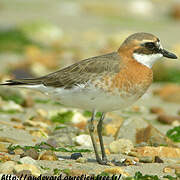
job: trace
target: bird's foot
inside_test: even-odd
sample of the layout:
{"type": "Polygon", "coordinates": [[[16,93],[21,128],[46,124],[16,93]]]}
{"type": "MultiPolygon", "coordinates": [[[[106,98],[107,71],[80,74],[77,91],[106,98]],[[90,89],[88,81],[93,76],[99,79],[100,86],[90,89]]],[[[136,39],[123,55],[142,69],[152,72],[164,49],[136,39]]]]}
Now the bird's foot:
{"type": "Polygon", "coordinates": [[[102,165],[109,165],[109,162],[106,157],[101,159],[100,158],[98,159],[97,160],[98,163],[102,165]]]}

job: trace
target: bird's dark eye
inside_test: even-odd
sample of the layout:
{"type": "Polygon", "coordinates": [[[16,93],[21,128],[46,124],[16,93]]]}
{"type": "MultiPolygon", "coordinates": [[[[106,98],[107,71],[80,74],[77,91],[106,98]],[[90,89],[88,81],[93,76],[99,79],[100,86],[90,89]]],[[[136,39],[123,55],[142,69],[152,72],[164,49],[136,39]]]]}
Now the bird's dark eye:
{"type": "Polygon", "coordinates": [[[153,49],[157,46],[154,45],[156,44],[152,42],[147,42],[146,44],[145,42],[145,47],[149,49],[153,49]]]}

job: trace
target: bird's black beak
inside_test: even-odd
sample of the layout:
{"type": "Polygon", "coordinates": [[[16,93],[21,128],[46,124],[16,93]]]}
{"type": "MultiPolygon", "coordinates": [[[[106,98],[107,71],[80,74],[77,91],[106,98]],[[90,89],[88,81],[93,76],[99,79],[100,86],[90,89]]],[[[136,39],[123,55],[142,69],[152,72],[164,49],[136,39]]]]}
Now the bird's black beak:
{"type": "Polygon", "coordinates": [[[174,54],[165,50],[166,49],[160,49],[160,53],[165,57],[173,59],[177,59],[177,56],[174,54]]]}

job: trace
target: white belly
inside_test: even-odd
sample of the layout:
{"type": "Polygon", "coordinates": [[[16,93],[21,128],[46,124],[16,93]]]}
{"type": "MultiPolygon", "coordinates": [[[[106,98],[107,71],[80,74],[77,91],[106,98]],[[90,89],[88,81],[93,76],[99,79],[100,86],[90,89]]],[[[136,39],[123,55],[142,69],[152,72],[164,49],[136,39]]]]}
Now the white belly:
{"type": "Polygon", "coordinates": [[[106,93],[99,89],[95,89],[94,87],[86,89],[85,89],[83,85],[82,86],[78,86],[72,89],[56,88],[50,87],[46,87],[43,85],[34,85],[32,86],[28,86],[27,88],[35,89],[40,91],[44,93],[54,99],[57,100],[64,105],[70,107],[78,108],[92,111],[92,110],[96,109],[95,110],[103,112],[107,112],[116,110],[124,108],[134,103],[138,98],[138,96],[134,95],[130,95],[124,92],[120,92],[122,93],[117,95],[114,95],[106,93]]]}

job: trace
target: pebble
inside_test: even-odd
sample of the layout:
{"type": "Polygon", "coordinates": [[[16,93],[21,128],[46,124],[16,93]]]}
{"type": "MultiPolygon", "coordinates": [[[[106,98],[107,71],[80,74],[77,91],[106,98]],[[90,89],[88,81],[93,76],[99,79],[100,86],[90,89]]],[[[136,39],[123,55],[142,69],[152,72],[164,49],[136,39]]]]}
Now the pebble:
{"type": "Polygon", "coordinates": [[[15,173],[18,173],[24,170],[29,170],[32,174],[33,175],[37,177],[38,176],[42,173],[41,172],[39,169],[39,167],[38,169],[35,165],[29,164],[18,164],[14,166],[14,169],[15,173]]]}
{"type": "Polygon", "coordinates": [[[127,166],[131,165],[135,165],[136,163],[137,162],[132,159],[128,158],[126,158],[126,159],[122,161],[123,165],[127,166]]]}
{"type": "Polygon", "coordinates": [[[83,157],[81,153],[74,153],[72,154],[71,155],[71,159],[77,160],[78,158],[83,157]]]}
{"type": "Polygon", "coordinates": [[[160,157],[156,156],[155,155],[154,162],[157,163],[164,163],[164,162],[160,157]]]}
{"type": "Polygon", "coordinates": [[[154,94],[157,95],[158,95],[165,101],[169,102],[180,103],[180,85],[176,84],[169,84],[167,85],[166,85],[159,89],[155,90],[154,89],[154,94]]]}
{"type": "Polygon", "coordinates": [[[172,158],[180,158],[180,148],[168,147],[161,146],[157,147],[154,147],[147,146],[143,147],[139,147],[135,148],[131,151],[131,155],[134,150],[136,157],[143,157],[141,156],[145,157],[148,156],[153,157],[157,156],[161,157],[172,158]]]}
{"type": "Polygon", "coordinates": [[[8,161],[4,162],[4,163],[0,165],[0,173],[8,174],[12,173],[13,170],[16,163],[13,161],[8,161]]]}
{"type": "Polygon", "coordinates": [[[118,153],[127,154],[134,148],[133,144],[130,140],[126,139],[119,139],[117,140],[112,142],[109,146],[111,152],[114,153],[118,153]]]}
{"type": "Polygon", "coordinates": [[[39,155],[37,151],[33,148],[26,150],[22,155],[23,157],[28,156],[35,160],[37,160],[39,155]]]}
{"type": "Polygon", "coordinates": [[[113,167],[111,168],[107,168],[102,171],[107,173],[114,174],[121,174],[126,177],[130,175],[128,173],[124,171],[125,170],[120,167],[113,167]]]}
{"type": "Polygon", "coordinates": [[[172,124],[175,120],[180,121],[180,116],[172,116],[164,114],[160,114],[157,119],[159,122],[167,124],[172,124]]]}
{"type": "Polygon", "coordinates": [[[74,137],[73,140],[76,144],[87,147],[92,147],[92,144],[90,136],[85,134],[81,134],[81,135],[74,137]]]}
{"type": "Polygon", "coordinates": [[[15,154],[16,155],[20,155],[24,153],[24,150],[20,148],[18,148],[14,150],[15,154]]]}
{"type": "Polygon", "coordinates": [[[13,122],[21,122],[21,119],[14,117],[12,117],[11,120],[13,122]]]}
{"type": "Polygon", "coordinates": [[[18,104],[17,104],[13,101],[8,101],[3,103],[5,104],[2,106],[3,111],[4,110],[9,110],[13,109],[18,111],[23,112],[23,108],[18,104]]]}
{"type": "Polygon", "coordinates": [[[174,19],[179,20],[180,20],[180,2],[179,4],[178,0],[176,4],[175,2],[171,8],[171,15],[174,19]]]}
{"type": "Polygon", "coordinates": [[[71,172],[69,174],[72,176],[81,176],[83,174],[89,174],[84,170],[77,169],[73,169],[69,171],[71,172]]]}
{"type": "Polygon", "coordinates": [[[76,161],[76,162],[81,163],[86,163],[88,161],[87,158],[81,157],[79,157],[76,161]]]}
{"type": "Polygon", "coordinates": [[[139,158],[139,162],[148,163],[152,163],[154,160],[154,158],[150,156],[144,156],[146,157],[141,157],[139,158]]]}
{"type": "Polygon", "coordinates": [[[26,108],[31,107],[35,106],[34,105],[34,101],[29,95],[26,99],[25,97],[23,104],[21,105],[26,108]]]}
{"type": "MultiPolygon", "coordinates": [[[[49,138],[46,143],[50,145],[55,148],[58,147],[58,143],[57,143],[56,139],[52,138],[49,138]]],[[[49,146],[48,145],[48,147],[49,147],[49,146]]]]}
{"type": "Polygon", "coordinates": [[[35,160],[28,156],[21,158],[20,161],[22,164],[26,164],[37,165],[37,162],[35,160]]]}
{"type": "Polygon", "coordinates": [[[50,150],[43,152],[39,155],[38,160],[45,160],[54,161],[58,160],[58,158],[54,152],[50,150]]]}
{"type": "Polygon", "coordinates": [[[71,120],[73,124],[77,124],[81,122],[87,122],[88,119],[81,114],[82,113],[76,112],[75,111],[73,118],[72,116],[72,120],[71,120]]]}
{"type": "Polygon", "coordinates": [[[8,150],[8,153],[12,155],[14,155],[16,153],[12,150],[8,150]]]}
{"type": "Polygon", "coordinates": [[[173,169],[169,167],[164,167],[163,170],[164,173],[173,173],[173,169]]]}
{"type": "Polygon", "coordinates": [[[23,171],[16,172],[15,175],[19,177],[24,177],[25,175],[27,180],[28,178],[28,177],[32,175],[31,172],[32,171],[26,170],[21,170],[23,171]]]}
{"type": "Polygon", "coordinates": [[[158,107],[151,107],[150,110],[151,113],[156,114],[164,114],[164,110],[162,108],[158,107]]]}

